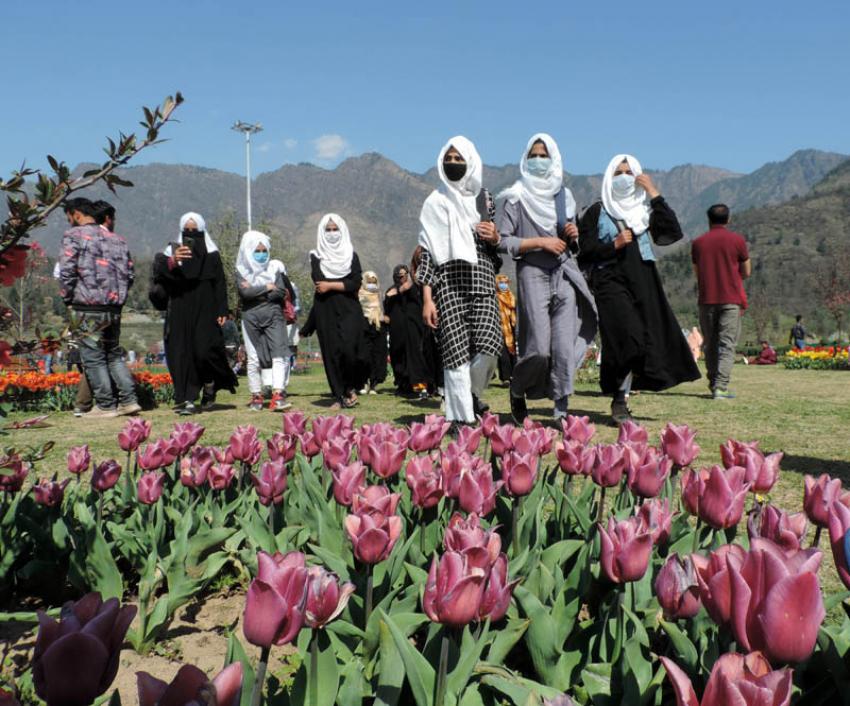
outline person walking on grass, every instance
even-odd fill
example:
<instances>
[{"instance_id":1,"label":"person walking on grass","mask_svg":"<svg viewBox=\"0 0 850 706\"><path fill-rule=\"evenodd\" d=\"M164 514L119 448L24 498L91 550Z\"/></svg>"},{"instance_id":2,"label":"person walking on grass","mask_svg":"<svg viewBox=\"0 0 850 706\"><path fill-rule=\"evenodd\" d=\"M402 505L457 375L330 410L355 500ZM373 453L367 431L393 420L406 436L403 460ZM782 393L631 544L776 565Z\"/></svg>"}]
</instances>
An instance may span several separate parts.
<instances>
[{"instance_id":1,"label":"person walking on grass","mask_svg":"<svg viewBox=\"0 0 850 706\"><path fill-rule=\"evenodd\" d=\"M76 199L67 213L73 226L64 233L59 260L60 295L78 319L76 333L84 372L91 386L95 404L83 417L97 419L133 414L142 410L137 400L133 378L124 360L124 352L120 345L121 313L134 279L134 266L126 240L113 232L104 224L99 226L97 219L104 212L86 199ZM111 223L115 224L113 208Z\"/></svg>"},{"instance_id":2,"label":"person walking on grass","mask_svg":"<svg viewBox=\"0 0 850 706\"><path fill-rule=\"evenodd\" d=\"M803 318L802 315L797 315L789 336L789 344L794 346L798 350L803 350L806 346L806 337L807 333L802 322Z\"/></svg>"},{"instance_id":3,"label":"person walking on grass","mask_svg":"<svg viewBox=\"0 0 850 706\"><path fill-rule=\"evenodd\" d=\"M741 317L748 304L742 280L751 275L751 263L746 242L742 236L728 229L730 218L729 208L724 204L716 204L707 209L709 231L695 239L692 245L692 261L698 284L700 325L704 340L704 349L709 385L713 399L728 399L736 397L729 389L732 367L741 324Z\"/></svg>"}]
</instances>

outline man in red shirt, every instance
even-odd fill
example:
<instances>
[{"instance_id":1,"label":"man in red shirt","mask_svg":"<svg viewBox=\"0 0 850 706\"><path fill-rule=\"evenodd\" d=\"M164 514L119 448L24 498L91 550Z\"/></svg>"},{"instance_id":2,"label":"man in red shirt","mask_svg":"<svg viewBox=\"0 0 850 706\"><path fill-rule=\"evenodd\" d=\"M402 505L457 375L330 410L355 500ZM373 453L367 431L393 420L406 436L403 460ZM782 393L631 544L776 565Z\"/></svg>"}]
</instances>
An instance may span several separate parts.
<instances>
[{"instance_id":1,"label":"man in red shirt","mask_svg":"<svg viewBox=\"0 0 850 706\"><path fill-rule=\"evenodd\" d=\"M729 389L729 385L742 313L748 304L742 281L751 275L751 263L745 239L727 228L730 216L729 208L724 204L715 204L708 209L707 213L710 229L692 242L692 260L698 283L700 327L704 338L704 349L709 385L714 399L729 399L735 396Z\"/></svg>"}]
</instances>

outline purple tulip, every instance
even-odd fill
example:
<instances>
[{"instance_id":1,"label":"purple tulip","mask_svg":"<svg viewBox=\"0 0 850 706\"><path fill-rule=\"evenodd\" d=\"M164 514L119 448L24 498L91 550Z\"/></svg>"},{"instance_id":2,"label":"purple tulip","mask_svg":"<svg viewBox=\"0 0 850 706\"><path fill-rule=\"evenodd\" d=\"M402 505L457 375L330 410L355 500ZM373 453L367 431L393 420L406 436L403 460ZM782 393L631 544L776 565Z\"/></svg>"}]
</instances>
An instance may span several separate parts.
<instances>
[{"instance_id":1,"label":"purple tulip","mask_svg":"<svg viewBox=\"0 0 850 706\"><path fill-rule=\"evenodd\" d=\"M234 662L227 667L210 682L206 674L196 667L189 665L182 666L170 684L158 679L143 671L137 672L137 685L139 706L197 706L208 703L218 706L238 706L241 695L243 676L242 662Z\"/></svg>"},{"instance_id":2,"label":"purple tulip","mask_svg":"<svg viewBox=\"0 0 850 706\"><path fill-rule=\"evenodd\" d=\"M480 548L464 553L446 551L438 562L436 556L432 561L425 587L423 599L423 610L431 620L455 628L461 628L478 618L487 579L490 571L488 554L485 549Z\"/></svg>"},{"instance_id":3,"label":"purple tulip","mask_svg":"<svg viewBox=\"0 0 850 706\"><path fill-rule=\"evenodd\" d=\"M463 553L475 548L485 550L489 560L489 565L492 566L498 558L501 552L501 538L495 530L484 530L480 525L479 517L474 512L465 519L461 514L456 512L452 516L444 533L443 543L445 550Z\"/></svg>"},{"instance_id":4,"label":"purple tulip","mask_svg":"<svg viewBox=\"0 0 850 706\"><path fill-rule=\"evenodd\" d=\"M497 493L503 485L503 481L494 482L492 474L492 468L490 464L483 462L473 465L462 473L459 480L457 497L461 508L468 513L474 513L482 517L489 515L495 508Z\"/></svg>"},{"instance_id":5,"label":"purple tulip","mask_svg":"<svg viewBox=\"0 0 850 706\"><path fill-rule=\"evenodd\" d=\"M651 534L655 545L661 546L665 544L669 538L671 530L673 513L670 507L670 503L669 499L664 499L654 498L643 503L638 510L636 514L640 519Z\"/></svg>"},{"instance_id":6,"label":"purple tulip","mask_svg":"<svg viewBox=\"0 0 850 706\"><path fill-rule=\"evenodd\" d=\"M372 471L382 479L387 479L395 475L401 470L407 451L406 445L401 445L389 440L376 442L373 438L365 442L369 450L370 464Z\"/></svg>"},{"instance_id":7,"label":"purple tulip","mask_svg":"<svg viewBox=\"0 0 850 706\"><path fill-rule=\"evenodd\" d=\"M138 417L129 418L123 430L118 435L118 440L120 448L127 453L136 451L141 444L149 438L152 428L151 422Z\"/></svg>"},{"instance_id":8,"label":"purple tulip","mask_svg":"<svg viewBox=\"0 0 850 706\"><path fill-rule=\"evenodd\" d=\"M158 439L157 441L147 444L141 452L137 451L137 461L139 468L148 471L153 471L173 464L178 455L178 449L175 443L170 439Z\"/></svg>"},{"instance_id":9,"label":"purple tulip","mask_svg":"<svg viewBox=\"0 0 850 706\"><path fill-rule=\"evenodd\" d=\"M120 465L114 460L110 459L96 465L94 468L91 480L92 487L97 491L102 493L116 485L119 479L122 469Z\"/></svg>"},{"instance_id":10,"label":"purple tulip","mask_svg":"<svg viewBox=\"0 0 850 706\"><path fill-rule=\"evenodd\" d=\"M391 493L389 489L385 486L373 485L364 488L358 492L354 493L351 504L352 510L356 513L379 513L385 515L391 515L395 514L400 498L399 493Z\"/></svg>"},{"instance_id":11,"label":"purple tulip","mask_svg":"<svg viewBox=\"0 0 850 706\"><path fill-rule=\"evenodd\" d=\"M610 581L617 583L636 581L643 577L648 567L653 545L653 535L639 517L633 517L619 523L611 516L606 529L600 525L601 553L600 560L603 571Z\"/></svg>"},{"instance_id":12,"label":"purple tulip","mask_svg":"<svg viewBox=\"0 0 850 706\"><path fill-rule=\"evenodd\" d=\"M482 622L489 618L491 622L501 620L505 615L510 604L514 587L519 583L519 579L508 581L508 563L506 554L501 553L491 567L479 607L478 618Z\"/></svg>"},{"instance_id":13,"label":"purple tulip","mask_svg":"<svg viewBox=\"0 0 850 706\"><path fill-rule=\"evenodd\" d=\"M345 608L355 588L354 584L347 582L340 586L338 577L333 573L328 571L323 567L315 566L308 569L307 590L307 597L305 607L305 624L310 627L316 629L322 628L336 618Z\"/></svg>"},{"instance_id":14,"label":"purple tulip","mask_svg":"<svg viewBox=\"0 0 850 706\"><path fill-rule=\"evenodd\" d=\"M265 506L281 504L287 484L287 469L285 463L272 461L263 463L258 475L251 474L251 479L260 503Z\"/></svg>"},{"instance_id":15,"label":"purple tulip","mask_svg":"<svg viewBox=\"0 0 850 706\"><path fill-rule=\"evenodd\" d=\"M742 442L732 439L728 439L725 443L720 445L720 451L722 463L725 468L729 468L732 466L745 466L746 456L747 450L759 450L759 441L746 442Z\"/></svg>"},{"instance_id":16,"label":"purple tulip","mask_svg":"<svg viewBox=\"0 0 850 706\"><path fill-rule=\"evenodd\" d=\"M732 599L732 569L739 570L743 563L747 552L737 544L722 545L707 557L697 554L690 555L697 573L697 580L699 587L700 600L713 620L720 626L727 625L730 621L732 609L731 605Z\"/></svg>"},{"instance_id":17,"label":"purple tulip","mask_svg":"<svg viewBox=\"0 0 850 706\"><path fill-rule=\"evenodd\" d=\"M35 501L39 504L48 507L60 506L64 498L64 491L71 479L66 479L60 483L56 481L57 476L54 474L52 480L39 480L32 488Z\"/></svg>"},{"instance_id":18,"label":"purple tulip","mask_svg":"<svg viewBox=\"0 0 850 706\"><path fill-rule=\"evenodd\" d=\"M617 443L622 444L630 443L644 445L648 444L648 433L645 428L631 420L627 420L620 425L618 433Z\"/></svg>"},{"instance_id":19,"label":"purple tulip","mask_svg":"<svg viewBox=\"0 0 850 706\"><path fill-rule=\"evenodd\" d=\"M342 414L332 417L328 417L318 416L313 419L311 427L312 431L316 438L317 443L321 447L324 442L331 439L341 437L348 438L352 432L353 422L353 418Z\"/></svg>"},{"instance_id":20,"label":"purple tulip","mask_svg":"<svg viewBox=\"0 0 850 706\"><path fill-rule=\"evenodd\" d=\"M533 489L537 476L539 457L531 454L521 455L513 450L503 456L501 462L502 477L505 488L510 495L517 496L525 496Z\"/></svg>"},{"instance_id":21,"label":"purple tulip","mask_svg":"<svg viewBox=\"0 0 850 706\"><path fill-rule=\"evenodd\" d=\"M447 497L455 498L459 495L461 476L481 460L461 450L457 444L451 442L440 457L440 467L444 491Z\"/></svg>"},{"instance_id":22,"label":"purple tulip","mask_svg":"<svg viewBox=\"0 0 850 706\"><path fill-rule=\"evenodd\" d=\"M829 533L834 562L840 578L846 587L850 588L850 568L848 568L848 558L846 550L846 537L850 527L850 508L841 502L834 502L830 508L828 522Z\"/></svg>"},{"instance_id":23,"label":"purple tulip","mask_svg":"<svg viewBox=\"0 0 850 706\"><path fill-rule=\"evenodd\" d=\"M322 447L323 466L328 471L332 471L339 466L347 464L351 456L352 446L350 442L342 438L333 438L323 442Z\"/></svg>"},{"instance_id":24,"label":"purple tulip","mask_svg":"<svg viewBox=\"0 0 850 706\"><path fill-rule=\"evenodd\" d=\"M262 447L258 437L257 429L251 425L237 426L230 438L229 449L234 460L242 462L250 466L254 465L258 462L262 452Z\"/></svg>"},{"instance_id":25,"label":"purple tulip","mask_svg":"<svg viewBox=\"0 0 850 706\"><path fill-rule=\"evenodd\" d=\"M618 445L613 445L600 445L595 448L596 455L593 467L591 471L591 476L596 484L605 487L613 487L621 483L625 468L624 450Z\"/></svg>"},{"instance_id":26,"label":"purple tulip","mask_svg":"<svg viewBox=\"0 0 850 706\"><path fill-rule=\"evenodd\" d=\"M199 441L205 430L203 426L194 422L184 422L175 424L170 437L175 444L177 448L179 456L183 456Z\"/></svg>"},{"instance_id":27,"label":"purple tulip","mask_svg":"<svg viewBox=\"0 0 850 706\"><path fill-rule=\"evenodd\" d=\"M18 456L11 460L7 461L3 468L12 470L8 475L0 474L0 491L7 493L18 493L22 488L25 480L29 473L30 468L29 464L23 461Z\"/></svg>"},{"instance_id":28,"label":"purple tulip","mask_svg":"<svg viewBox=\"0 0 850 706\"><path fill-rule=\"evenodd\" d=\"M807 518L804 512L789 515L772 505L759 506L759 510L751 514L748 520L748 533L751 541L758 537L771 540L783 549L787 554L796 552L800 550L807 531Z\"/></svg>"},{"instance_id":29,"label":"purple tulip","mask_svg":"<svg viewBox=\"0 0 850 706\"><path fill-rule=\"evenodd\" d=\"M780 470L779 465L784 455L783 451L774 453L766 456L756 449L745 449L743 455L745 463L743 465L746 471L745 480L751 484L751 492L759 494L768 494L778 480Z\"/></svg>"},{"instance_id":30,"label":"purple tulip","mask_svg":"<svg viewBox=\"0 0 850 706\"><path fill-rule=\"evenodd\" d=\"M137 483L137 495L140 502L147 505L153 505L158 501L163 493L166 477L164 473L153 471L142 473Z\"/></svg>"},{"instance_id":31,"label":"purple tulip","mask_svg":"<svg viewBox=\"0 0 850 706\"><path fill-rule=\"evenodd\" d=\"M89 593L79 600L64 605L59 623L38 610L39 628L32 659L32 675L36 694L50 706L88 706L110 687L117 673L121 648L128 629L136 613L136 607L131 605L121 607L116 597L103 602L99 593Z\"/></svg>"},{"instance_id":32,"label":"purple tulip","mask_svg":"<svg viewBox=\"0 0 850 706\"><path fill-rule=\"evenodd\" d=\"M850 507L850 492L844 492L840 479L832 479L828 474L822 474L816 481L812 476L807 474L804 478L804 495L803 508L810 521L818 527L828 527L831 508L833 504L837 502Z\"/></svg>"},{"instance_id":33,"label":"purple tulip","mask_svg":"<svg viewBox=\"0 0 850 706\"><path fill-rule=\"evenodd\" d=\"M333 481L333 493L336 500L339 504L347 507L351 505L353 500L354 495L363 492L366 486L366 469L363 463L359 461L355 461L347 465L341 465L332 471Z\"/></svg>"},{"instance_id":34,"label":"purple tulip","mask_svg":"<svg viewBox=\"0 0 850 706\"><path fill-rule=\"evenodd\" d=\"M424 509L436 506L444 495L442 481L442 474L434 465L434 459L430 456L419 456L413 458L408 462L405 475L406 482L411 491L411 499L414 505Z\"/></svg>"},{"instance_id":35,"label":"purple tulip","mask_svg":"<svg viewBox=\"0 0 850 706\"><path fill-rule=\"evenodd\" d=\"M235 470L232 465L224 463L210 466L207 477L208 483L211 489L217 491L224 490L230 486L235 476Z\"/></svg>"},{"instance_id":36,"label":"purple tulip","mask_svg":"<svg viewBox=\"0 0 850 706\"><path fill-rule=\"evenodd\" d=\"M596 461L596 449L587 447L581 441L566 441L560 442L555 446L555 453L560 469L565 473L569 475L589 475Z\"/></svg>"},{"instance_id":37,"label":"purple tulip","mask_svg":"<svg viewBox=\"0 0 850 706\"><path fill-rule=\"evenodd\" d=\"M303 412L297 411L291 411L283 413L283 434L292 437L297 437L304 433L306 429L306 424L307 420Z\"/></svg>"},{"instance_id":38,"label":"purple tulip","mask_svg":"<svg viewBox=\"0 0 850 706\"><path fill-rule=\"evenodd\" d=\"M471 454L475 454L478 450L483 433L482 427L462 426L458 434L457 442L464 450Z\"/></svg>"},{"instance_id":39,"label":"purple tulip","mask_svg":"<svg viewBox=\"0 0 850 706\"><path fill-rule=\"evenodd\" d=\"M91 463L91 457L88 444L80 446L72 447L67 454L67 470L71 473L78 476L87 471Z\"/></svg>"},{"instance_id":40,"label":"purple tulip","mask_svg":"<svg viewBox=\"0 0 850 706\"><path fill-rule=\"evenodd\" d=\"M192 450L190 454L182 458L180 464L180 480L183 485L187 487L196 488L202 487L206 484L209 471L216 461L216 457L212 449L207 447L200 447L196 446Z\"/></svg>"},{"instance_id":41,"label":"purple tulip","mask_svg":"<svg viewBox=\"0 0 850 706\"><path fill-rule=\"evenodd\" d=\"M266 648L291 642L298 634L304 622L307 597L308 572L305 566L305 556L299 552L290 552L285 555L278 553L271 555L261 551L258 555L258 572L248 589L244 613L243 630L245 637L251 644Z\"/></svg>"},{"instance_id":42,"label":"purple tulip","mask_svg":"<svg viewBox=\"0 0 850 706\"><path fill-rule=\"evenodd\" d=\"M491 412L490 411L484 413L481 418L480 427L481 427L483 436L489 440L494 430L499 424L499 417Z\"/></svg>"},{"instance_id":43,"label":"purple tulip","mask_svg":"<svg viewBox=\"0 0 850 706\"><path fill-rule=\"evenodd\" d=\"M376 564L386 559L389 555L401 534L402 526L402 519L396 515L386 515L379 512L361 512L356 514L350 514L345 519L345 528L353 545L355 557L360 561L367 564Z\"/></svg>"},{"instance_id":44,"label":"purple tulip","mask_svg":"<svg viewBox=\"0 0 850 706\"><path fill-rule=\"evenodd\" d=\"M679 468L689 466L699 453L700 448L695 442L696 432L692 430L686 425L675 425L669 422L661 433L662 452L672 459L673 463Z\"/></svg>"},{"instance_id":45,"label":"purple tulip","mask_svg":"<svg viewBox=\"0 0 850 706\"><path fill-rule=\"evenodd\" d=\"M665 617L669 620L692 618L698 613L701 605L695 567L690 557L680 557L674 552L669 557L657 575L654 586L656 596L664 612Z\"/></svg>"},{"instance_id":46,"label":"purple tulip","mask_svg":"<svg viewBox=\"0 0 850 706\"><path fill-rule=\"evenodd\" d=\"M588 416L576 416L568 414L561 422L565 441L574 442L586 446L590 441L594 435L596 430L595 425L591 423Z\"/></svg>"},{"instance_id":47,"label":"purple tulip","mask_svg":"<svg viewBox=\"0 0 850 706\"><path fill-rule=\"evenodd\" d=\"M700 497L704 489L705 484L710 474L708 469L703 468L698 470L688 469L680 476L681 495L683 505L689 514L696 516L699 514L699 505Z\"/></svg>"},{"instance_id":48,"label":"purple tulip","mask_svg":"<svg viewBox=\"0 0 850 706\"><path fill-rule=\"evenodd\" d=\"M640 497L647 498L656 497L660 492L671 472L673 463L670 458L660 453L653 447L645 447L643 458L638 461L635 456L630 457L630 462L627 475L627 483L631 491ZM632 449L625 451L626 456L633 453Z\"/></svg>"},{"instance_id":49,"label":"purple tulip","mask_svg":"<svg viewBox=\"0 0 850 706\"><path fill-rule=\"evenodd\" d=\"M321 452L321 447L316 436L311 432L304 432L298 436L302 452L306 457L311 459Z\"/></svg>"},{"instance_id":50,"label":"purple tulip","mask_svg":"<svg viewBox=\"0 0 850 706\"><path fill-rule=\"evenodd\" d=\"M292 461L296 454L298 440L297 436L279 432L272 435L271 439L267 440L267 450L270 460L275 461L281 460L284 464Z\"/></svg>"},{"instance_id":51,"label":"purple tulip","mask_svg":"<svg viewBox=\"0 0 850 706\"><path fill-rule=\"evenodd\" d=\"M698 509L699 518L715 529L726 529L739 523L743 514L745 500L750 487L749 483L745 482L746 470L740 467L735 467L725 470L718 464L710 468L700 493Z\"/></svg>"},{"instance_id":52,"label":"purple tulip","mask_svg":"<svg viewBox=\"0 0 850 706\"><path fill-rule=\"evenodd\" d=\"M754 652L747 655L732 653L722 655L714 664L702 698L698 699L690 679L673 661L666 657L660 658L673 685L678 706L789 706L792 694L792 670L788 668L771 672L771 666L763 654Z\"/></svg>"},{"instance_id":53,"label":"purple tulip","mask_svg":"<svg viewBox=\"0 0 850 706\"><path fill-rule=\"evenodd\" d=\"M497 456L501 457L508 451L513 450L516 428L510 424L500 425L495 426L490 437L491 448L493 453Z\"/></svg>"},{"instance_id":54,"label":"purple tulip","mask_svg":"<svg viewBox=\"0 0 850 706\"><path fill-rule=\"evenodd\" d=\"M428 423L412 423L410 426L410 437L408 443L409 450L416 452L424 452L434 450L439 448L443 438L448 430L450 423L444 422Z\"/></svg>"}]
</instances>

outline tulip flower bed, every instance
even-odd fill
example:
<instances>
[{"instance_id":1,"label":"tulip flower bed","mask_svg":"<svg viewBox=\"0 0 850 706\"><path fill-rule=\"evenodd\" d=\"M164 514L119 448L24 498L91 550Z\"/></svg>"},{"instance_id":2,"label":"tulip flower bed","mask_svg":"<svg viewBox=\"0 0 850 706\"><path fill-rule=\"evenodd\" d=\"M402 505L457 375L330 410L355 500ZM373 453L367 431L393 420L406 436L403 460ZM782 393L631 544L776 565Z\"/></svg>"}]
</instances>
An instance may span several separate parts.
<instances>
[{"instance_id":1,"label":"tulip flower bed","mask_svg":"<svg viewBox=\"0 0 850 706\"><path fill-rule=\"evenodd\" d=\"M788 705L795 693L806 703L848 703L850 678L850 618L824 624L825 613L839 606L849 613L848 593L822 596L820 539L824 528L841 581L849 587L850 499L838 479L806 477L802 511L791 515L767 501L780 472L782 453L765 453L756 442L727 441L721 448L722 465L701 467L695 431L668 423L655 446L644 427L623 424L615 444L594 444L595 428L586 417L567 417L559 431L530 422L517 428L491 415L447 440L448 422L434 415L403 429L384 422L356 427L351 416L307 418L295 412L283 415L283 430L262 441L253 426L236 427L226 448L203 446L204 427L192 422L177 424L166 438L151 439L151 423L132 418L119 435L116 459L92 459L88 447L73 448L66 459L71 478L37 478L40 459L10 452L0 463L0 584L15 596L45 596L67 585L83 597L65 607L58 622L42 614L30 672L5 687L9 703L29 685L48 706L87 705L111 689L123 640L143 654L164 639L177 611L205 593L224 571L243 577L246 587L241 634L230 634L224 670L212 680L194 666L183 666L170 685L144 672L137 677L140 704L398 704L425 706L496 704L663 704L674 697L679 705ZM288 644L300 655L293 682L285 688L265 674L271 656ZM803 547L808 521L818 527L813 546ZM259 660L248 659L245 642L259 648Z\"/></svg>"},{"instance_id":2,"label":"tulip flower bed","mask_svg":"<svg viewBox=\"0 0 850 706\"><path fill-rule=\"evenodd\" d=\"M802 350L790 349L782 358L782 364L789 369L836 370L850 370L850 361L848 361L848 347L819 346L817 347L808 347Z\"/></svg>"},{"instance_id":3,"label":"tulip flower bed","mask_svg":"<svg viewBox=\"0 0 850 706\"><path fill-rule=\"evenodd\" d=\"M0 400L9 406L9 411L44 412L68 410L73 409L80 373L74 372L45 374L37 371L28 371L23 373L9 372L0 373ZM138 371L133 374L140 403L146 410L161 404L171 404L173 400L173 389L170 374L145 371Z\"/></svg>"}]
</instances>

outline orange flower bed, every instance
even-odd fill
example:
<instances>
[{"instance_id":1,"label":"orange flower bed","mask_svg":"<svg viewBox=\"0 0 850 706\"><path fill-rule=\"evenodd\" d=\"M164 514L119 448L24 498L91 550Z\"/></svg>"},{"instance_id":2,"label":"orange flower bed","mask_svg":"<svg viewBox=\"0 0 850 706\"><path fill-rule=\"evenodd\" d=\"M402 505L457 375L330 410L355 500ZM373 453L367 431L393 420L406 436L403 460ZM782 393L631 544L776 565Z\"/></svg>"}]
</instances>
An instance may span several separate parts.
<instances>
[{"instance_id":1,"label":"orange flower bed","mask_svg":"<svg viewBox=\"0 0 850 706\"><path fill-rule=\"evenodd\" d=\"M9 387L30 392L36 392L53 390L59 387L70 386L76 386L80 379L80 373L75 371L63 373L55 373L47 375L37 371L28 371L24 372L11 372L0 375L0 394L5 393Z\"/></svg>"}]
</instances>

